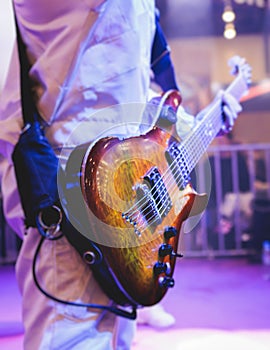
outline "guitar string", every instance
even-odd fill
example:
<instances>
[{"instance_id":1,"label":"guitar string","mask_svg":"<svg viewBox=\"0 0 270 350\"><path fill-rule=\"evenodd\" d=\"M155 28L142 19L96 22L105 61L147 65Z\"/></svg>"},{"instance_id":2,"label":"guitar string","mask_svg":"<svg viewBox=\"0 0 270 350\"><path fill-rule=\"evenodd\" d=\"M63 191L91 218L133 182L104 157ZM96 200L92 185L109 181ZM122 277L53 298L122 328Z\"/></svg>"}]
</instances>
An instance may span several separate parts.
<instances>
[{"instance_id":1,"label":"guitar string","mask_svg":"<svg viewBox=\"0 0 270 350\"><path fill-rule=\"evenodd\" d=\"M171 172L168 171L171 170L176 170L176 169L178 166L178 157L183 155L181 153L171 164L169 168L167 168L162 178L164 178L167 173L169 173L172 178ZM142 199L134 204L129 210L129 212L135 207L136 207L140 209L142 208L137 206L143 201L143 197ZM188 136L181 144L180 142L181 149L184 149L183 145L184 145L189 138ZM159 185L159 182L161 182L161 178L155 185L152 189L152 190L156 188L155 187ZM197 125L198 127L200 123L201 125L201 120Z\"/></svg>"},{"instance_id":2,"label":"guitar string","mask_svg":"<svg viewBox=\"0 0 270 350\"><path fill-rule=\"evenodd\" d=\"M180 187L184 184L185 180L183 180L179 182L179 178L181 178L183 174L181 174L175 178L175 177L172 173L172 171L178 168L179 164L179 160L182 156L181 149L184 149L180 143L180 153L166 170L171 171L169 173L170 180L174 179L173 180L179 183ZM205 131L202 127L203 126L204 118L203 119L200 123L199 122L197 127L197 131L200 136L200 144L204 138L206 138ZM191 145L185 148L195 149L199 148L192 145L194 144L197 145L196 142L196 138L194 138L190 140L190 137L187 137L184 141L183 143L189 145L187 144ZM147 215L146 211L149 207L149 206L144 208L142 207L146 204L145 203L144 201L142 206L138 206L138 202L134 205L138 207L136 208L136 212L142 212L145 216ZM167 171L166 171L162 178L166 180L163 182L167 182L166 175L167 175ZM151 190L156 189L154 188L158 186L161 181L160 179ZM131 214L129 214L129 217L134 216L135 213ZM217 117L220 118L220 112ZM160 202L156 204L159 206ZM168 188L168 191L170 191L170 188ZM143 202L144 198L142 198ZM134 219L131 220L134 221ZM197 139L199 138L198 136ZM129 211L130 212L131 208Z\"/></svg>"},{"instance_id":3,"label":"guitar string","mask_svg":"<svg viewBox=\"0 0 270 350\"><path fill-rule=\"evenodd\" d=\"M197 162L201 156L200 154L198 157L198 151L197 153L198 145L199 144L202 145L204 150L200 153L204 153L207 148L207 147L212 140L213 138L211 134L209 138L205 131L205 129L202 130L202 125L204 128L205 124L201 122L200 129L201 127L200 134L200 140L198 144L195 140L195 142L194 143L195 138L191 139L191 141L186 142L188 146L189 149L187 153L190 154L197 154L197 157L193 157L193 163L189 163L189 169L193 169ZM220 129L222 125L222 123L220 119L221 111L219 110L217 115L215 116L219 118L216 121L216 125L218 122L218 129L214 130L216 134ZM238 84L238 91L240 87L241 89L241 93L246 90L246 84L242 84L242 86L239 86L239 81L234 81L234 85ZM182 157L181 148L185 151L185 148L181 147L180 148L180 152L179 157L176 158ZM230 87L234 88L234 93L236 93L235 89L236 90L237 86L232 86L232 83ZM217 109L217 106L213 107ZM212 132L213 130L208 130ZM179 145L182 146L182 144Z\"/></svg>"},{"instance_id":4,"label":"guitar string","mask_svg":"<svg viewBox=\"0 0 270 350\"><path fill-rule=\"evenodd\" d=\"M179 179L180 178L183 176L180 174L178 175L180 176L174 177L172 175L174 182L169 183L168 190L170 192L174 193L174 196L172 197L178 196L177 192L175 191L178 187ZM149 219L149 223L150 221L152 225L153 224L158 220L154 220L155 218L154 216ZM186 184L185 180L180 179L183 180L180 183L180 187L185 184ZM163 215L166 209L165 207L162 212L161 210L161 216ZM192 166L190 169L192 169L193 166L193 162L189 164ZM208 139L208 137L204 137L207 139ZM203 149L205 150L205 146ZM177 157L176 160L177 162ZM204 153L203 151L202 153ZM197 156L196 158L198 158ZM141 232L143 232L142 230ZM220 115L219 116L220 118ZM162 199L161 200L162 202Z\"/></svg>"},{"instance_id":5,"label":"guitar string","mask_svg":"<svg viewBox=\"0 0 270 350\"><path fill-rule=\"evenodd\" d=\"M194 155L195 153L196 157L190 157L193 161L191 164L189 161L189 169L193 169L197 162L201 156L197 151L198 147L198 144L203 146L202 147L203 151L201 153L203 154L207 148L207 146L211 142L213 138L211 134L209 138L209 135L204 131L206 130L201 128L205 126L203 118L203 123L200 124L198 132L200 138L198 137L196 138L201 140L197 143L195 138L191 139L191 142L189 139L187 143L189 149L188 154ZM235 95L238 91L240 97L244 90L245 92L246 90L246 83L241 82L241 80L236 80L230 85L230 89ZM222 125L221 119L220 118L221 112L219 108L214 112L218 113L217 112L219 113L215 115L216 119L216 128L211 128L207 131L209 132L213 132L214 130L216 135L218 131L219 131ZM165 212L166 208L165 208L161 214L161 215ZM179 157L175 159L181 157L181 153L180 151ZM214 122L215 118L214 119L213 117L212 122ZM178 182L177 178L175 181ZM182 184L185 182L183 180Z\"/></svg>"},{"instance_id":6,"label":"guitar string","mask_svg":"<svg viewBox=\"0 0 270 350\"><path fill-rule=\"evenodd\" d=\"M236 80L234 80L233 84L230 85L230 89L236 96L236 92L238 92L240 97L245 90L246 92L247 84L239 79ZM209 139L210 138L205 135L207 135L204 130L202 134L202 129L198 131L200 131L201 135L199 143L203 145L204 151L207 149L206 145L209 144ZM196 143L192 142L189 141L188 145L192 144L191 145L189 152L194 154L194 146L196 146L195 149L197 156L191 165L192 165L192 169L196 164L199 159L197 149L198 145ZM221 111L219 111L219 114L215 116L218 117L217 123L219 121L218 129L214 130L216 134L222 126L221 118L220 120ZM162 215L166 209L166 207L161 214ZM200 126L200 127L205 124L203 122ZM210 137L211 140L213 138L211 137ZM207 144L205 141L206 138ZM203 143L202 139L204 139ZM213 120L214 122L214 117Z\"/></svg>"},{"instance_id":7,"label":"guitar string","mask_svg":"<svg viewBox=\"0 0 270 350\"><path fill-rule=\"evenodd\" d=\"M179 160L183 155L182 150L185 149L180 142L180 151L179 155L178 155L167 169L167 170L162 177L164 184L168 184L168 180L170 184L166 186L168 192L174 191L178 186L182 187L185 184L186 180L185 178L184 180L182 175L179 171ZM190 149L190 151L199 148L195 147L198 143L197 139L200 139L200 144L204 143L203 144L203 149L206 149L206 145L203 139L209 139L205 133L203 122L204 122L204 118L197 125L198 132L200 136L196 138L188 137L182 142L185 144L189 144L189 147L185 147ZM135 212L129 216L133 216L137 212L141 212L144 216L148 216L146 210L149 209L151 210L150 206L143 208L143 204L141 207L137 207ZM187 167L189 167L189 171L191 171L199 156L196 156L194 161L191 163L190 158L185 158L187 163ZM166 195L164 195L156 204L157 207L163 202ZM156 190L156 189L161 181L159 179L155 185L152 189ZM161 217L167 209L164 207L163 212L161 209ZM173 175L174 168L178 174L177 176ZM220 111L215 111L218 112L217 117L220 118ZM150 217L147 221L151 221L154 217ZM136 221L133 218L132 221Z\"/></svg>"},{"instance_id":8,"label":"guitar string","mask_svg":"<svg viewBox=\"0 0 270 350\"><path fill-rule=\"evenodd\" d=\"M189 150L192 153L197 149L198 145L195 140L197 138L192 138L194 139L189 140L189 145L186 141L181 143L180 144L180 152L179 154L168 168L163 176L157 182L153 187L152 192L154 188L154 193L158 190L160 183L164 178L164 186L167 181L166 177L167 173L167 170L172 170L179 167L179 158L183 157L183 150L186 151L182 144L185 143L188 145ZM209 138L204 130L202 130L202 126L204 126L204 117L199 124L198 130L200 135L200 140L199 144L203 146L204 152L206 150ZM150 208L151 211L150 205L144 208L143 209L144 205L141 205L141 207L138 207L138 201L135 206L137 206L136 211L130 214L129 217L134 217L135 212L140 213L136 217L142 213L145 217L147 214L146 210ZM192 170L197 161L201 156L193 158L193 163L190 163L190 159L184 158L188 163L190 171ZM179 177L183 177L181 173L176 179L172 174L171 171L169 177L173 178L178 184ZM163 202L167 195L165 194L156 204L157 207ZM165 207L161 212L161 216L163 215L167 208ZM235 86L234 87L232 83L230 86L231 90L235 90ZM168 192L172 191L170 183L168 187ZM220 119L220 109L218 111L219 113L215 116ZM152 218L151 217L147 220L152 224L156 221L151 222ZM185 179L180 183L180 187L185 183ZM137 220L132 219L131 222L136 222ZM233 81L234 85L236 85L236 80ZM173 189L178 188L175 184ZM146 198L143 198L139 201L142 201ZM137 230L141 227L137 226ZM220 120L220 127L222 125ZM206 138L207 144L205 142L204 142ZM214 131L209 129L208 131ZM155 220L159 220L159 216L158 218ZM212 141L212 136L210 138ZM129 211L130 213L131 207ZM246 90L246 83L245 88ZM219 128L217 131L218 132ZM197 154L199 153L194 153Z\"/></svg>"}]
</instances>

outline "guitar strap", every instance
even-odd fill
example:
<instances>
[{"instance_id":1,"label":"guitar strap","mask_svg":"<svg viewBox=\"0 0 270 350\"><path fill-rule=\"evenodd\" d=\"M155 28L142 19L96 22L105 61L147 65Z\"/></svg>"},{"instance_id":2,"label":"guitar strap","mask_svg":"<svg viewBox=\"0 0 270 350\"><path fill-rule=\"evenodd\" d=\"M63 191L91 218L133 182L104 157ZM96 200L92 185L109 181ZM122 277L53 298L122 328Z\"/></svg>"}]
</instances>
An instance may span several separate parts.
<instances>
[{"instance_id":1,"label":"guitar strap","mask_svg":"<svg viewBox=\"0 0 270 350\"><path fill-rule=\"evenodd\" d=\"M23 114L24 126L18 142L15 146L12 156L14 164L17 182L23 209L25 214L27 227L37 227L41 235L40 243L36 251L33 262L33 277L37 287L43 294L51 299L64 304L106 310L123 317L131 319L136 319L136 305L130 303L118 288L98 247L91 241L78 232L71 224L61 207L58 195L57 181L58 165L58 159L44 134L40 123L41 117L37 111L31 91L31 83L29 77L29 73L30 65L27 58L25 45L22 40L14 8L20 67L20 79L22 114ZM62 237L60 227L60 223L65 236L83 258L89 247L99 258L90 267L94 274L102 277L98 279L105 282L100 283L106 293L112 300L112 306L102 305L78 303L62 300L48 293L39 283L37 278L36 267L37 258L44 239L58 239ZM117 305L127 306L131 306L131 311ZM61 176L65 176L64 172L60 172Z\"/></svg>"},{"instance_id":2,"label":"guitar strap","mask_svg":"<svg viewBox=\"0 0 270 350\"><path fill-rule=\"evenodd\" d=\"M37 227L40 233L45 236L49 233L59 231L62 214L59 202L57 186L58 159L45 136L41 123L41 117L35 104L32 92L32 84L29 77L30 64L28 61L26 53L26 47L22 39L17 21L15 7L14 12L20 67L20 89L22 114L24 125L18 141L13 150L12 156L21 202L25 216L25 223L26 227Z\"/></svg>"},{"instance_id":3,"label":"guitar strap","mask_svg":"<svg viewBox=\"0 0 270 350\"><path fill-rule=\"evenodd\" d=\"M15 11L15 7L14 9L15 25L18 49L20 66L20 86L21 102L22 114L24 122L25 127L28 123L32 123L38 119L38 114L31 92L31 84L29 76L30 65L26 55L26 48L24 43L22 40L19 28Z\"/></svg>"}]
</instances>

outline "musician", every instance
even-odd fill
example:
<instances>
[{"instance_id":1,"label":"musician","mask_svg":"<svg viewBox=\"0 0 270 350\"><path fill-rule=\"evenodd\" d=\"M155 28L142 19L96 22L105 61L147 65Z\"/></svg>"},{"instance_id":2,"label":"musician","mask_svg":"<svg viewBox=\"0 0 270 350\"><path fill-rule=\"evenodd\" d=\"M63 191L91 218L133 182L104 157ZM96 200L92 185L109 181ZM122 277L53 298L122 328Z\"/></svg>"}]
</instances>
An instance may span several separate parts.
<instances>
[{"instance_id":1,"label":"musician","mask_svg":"<svg viewBox=\"0 0 270 350\"><path fill-rule=\"evenodd\" d=\"M30 77L33 82L33 92L38 110L41 116L47 138L57 154L70 135L75 126L86 120L92 125L92 134L88 135L89 140L94 140L100 132L105 131L113 125L114 121L107 118L96 120L92 113L105 107L116 104L147 101L150 82L150 76L152 45L157 27L154 0L86 0L82 1L68 0L49 1L41 0L13 0L20 31L27 48L27 55L31 66ZM6 218L9 224L23 240L16 266L16 273L20 290L22 294L22 308L25 331L24 350L81 349L110 350L130 349L133 334L134 322L105 311L67 306L48 299L37 289L32 276L32 262L40 236L35 228L29 228L25 234L24 217L19 200L11 155L20 133L22 125L17 53L15 49L12 59L8 75L1 97L0 126L1 178ZM74 301L110 305L110 300L101 289L92 274L75 249L68 242L65 237L55 241L45 240L38 263L41 283L52 294L62 299ZM173 75L173 68L170 61L169 50L165 50L154 62L153 69L157 83L165 90L178 88ZM230 95L226 94L222 97L225 120L223 128L225 132L232 126L240 107Z\"/></svg>"}]
</instances>

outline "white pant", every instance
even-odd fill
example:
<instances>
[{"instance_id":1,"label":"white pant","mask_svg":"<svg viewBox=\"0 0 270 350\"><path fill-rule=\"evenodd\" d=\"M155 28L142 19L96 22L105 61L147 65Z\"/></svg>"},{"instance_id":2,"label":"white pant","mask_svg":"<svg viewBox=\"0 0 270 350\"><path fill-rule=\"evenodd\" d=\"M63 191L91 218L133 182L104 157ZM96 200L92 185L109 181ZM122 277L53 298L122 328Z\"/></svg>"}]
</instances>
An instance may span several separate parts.
<instances>
[{"instance_id":1,"label":"white pant","mask_svg":"<svg viewBox=\"0 0 270 350\"><path fill-rule=\"evenodd\" d=\"M32 273L33 257L41 235L34 229L29 229L25 238L16 265L16 272L19 285L23 298L23 318L25 329L24 350L54 350L58 349L65 350L71 349L78 350L92 349L97 350L126 350L130 348L136 325L135 321L116 316L106 311L74 306L69 306L53 301L42 294L37 288L33 280ZM102 291L94 278L90 269L82 260L78 253L64 238L54 241L44 240L37 264L38 278L41 286L47 291L58 298L71 301L109 305L109 299Z\"/></svg>"}]
</instances>

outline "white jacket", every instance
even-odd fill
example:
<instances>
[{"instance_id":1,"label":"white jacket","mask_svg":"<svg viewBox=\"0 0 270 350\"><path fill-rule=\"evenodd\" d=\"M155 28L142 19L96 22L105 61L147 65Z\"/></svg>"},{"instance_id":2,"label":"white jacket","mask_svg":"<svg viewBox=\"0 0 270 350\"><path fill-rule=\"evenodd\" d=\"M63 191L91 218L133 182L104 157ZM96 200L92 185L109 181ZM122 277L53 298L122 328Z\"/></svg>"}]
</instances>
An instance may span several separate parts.
<instances>
[{"instance_id":1,"label":"white jacket","mask_svg":"<svg viewBox=\"0 0 270 350\"><path fill-rule=\"evenodd\" d=\"M155 27L154 0L24 0L14 0L20 29L28 49L27 54L32 65L31 76L34 81L38 108L46 126L46 135L57 152L70 140L76 144L84 141L83 136L88 140L94 140L100 132L112 127L116 123L129 122L130 114L123 113L116 118L113 114L99 115L92 113L108 106L137 102L146 103L150 80L150 56ZM120 320L125 329L117 331L112 313L104 315L90 309L64 307L43 296L34 284L31 271L34 253L39 240L39 234L32 228L24 238L16 266L17 278L23 298L23 315L25 330L24 349L90 349L101 350L118 349L117 343L122 342L123 349L128 349L132 338L132 321ZM54 242L46 240L39 264L43 287L56 296L64 299L105 304L110 302L100 289L88 267L82 261L75 250L63 239ZM19 199L11 156L14 146L18 139L22 125L17 54L15 49L7 79L7 82L2 92L0 104L0 141L2 190L4 201L5 216L10 226L22 237L24 232L23 215ZM73 130L83 122L88 125L86 134L73 137ZM134 117L140 122L141 116L133 113Z\"/></svg>"},{"instance_id":2,"label":"white jacket","mask_svg":"<svg viewBox=\"0 0 270 350\"><path fill-rule=\"evenodd\" d=\"M18 20L22 36L27 46L27 53L32 66L30 74L35 84L35 94L39 111L46 125L46 136L56 150L60 150L68 141L77 144L94 139L103 131L112 127L117 123L121 124L132 120L140 122L141 115L123 113L118 115L93 113L101 109L113 105L137 102L146 103L150 81L150 63L151 47L155 29L155 21L154 0L131 0L127 1L117 0L52 1L38 0L14 0ZM14 145L18 139L22 125L17 52L15 48L6 82L0 99L0 151L4 159L1 167L4 204L7 219L14 230L22 235L22 216L18 199L11 158ZM82 123L87 123L87 132L74 138L72 132Z\"/></svg>"}]
</instances>

